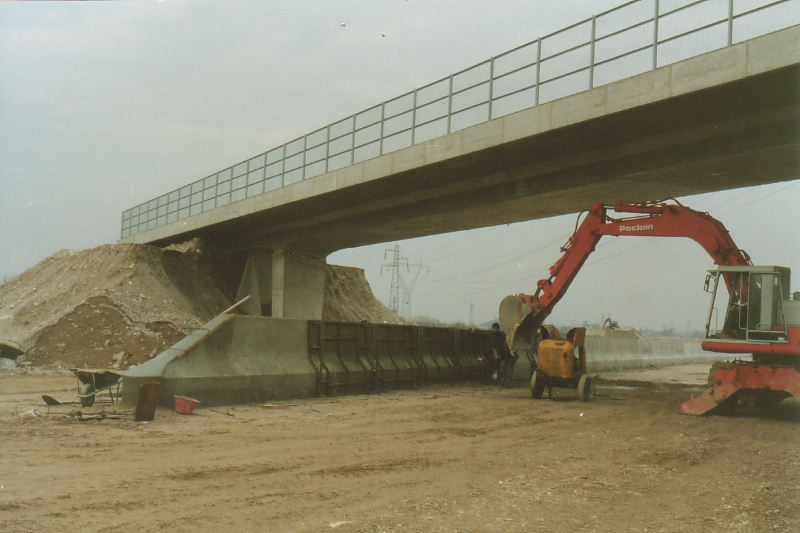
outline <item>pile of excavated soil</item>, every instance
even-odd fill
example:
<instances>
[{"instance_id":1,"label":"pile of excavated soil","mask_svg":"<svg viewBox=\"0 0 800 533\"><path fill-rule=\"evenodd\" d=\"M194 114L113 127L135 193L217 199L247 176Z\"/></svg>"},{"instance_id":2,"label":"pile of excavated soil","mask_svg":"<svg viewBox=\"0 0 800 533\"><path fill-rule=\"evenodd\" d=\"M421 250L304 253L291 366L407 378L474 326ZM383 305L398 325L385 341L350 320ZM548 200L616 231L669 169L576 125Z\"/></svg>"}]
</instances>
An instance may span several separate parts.
<instances>
[{"instance_id":1,"label":"pile of excavated soil","mask_svg":"<svg viewBox=\"0 0 800 533\"><path fill-rule=\"evenodd\" d=\"M327 264L322 319L326 321L349 322L359 322L364 321L372 323L409 324L411 323L401 318L385 305L376 299L366 278L363 269L331 265Z\"/></svg>"},{"instance_id":2,"label":"pile of excavated soil","mask_svg":"<svg viewBox=\"0 0 800 533\"><path fill-rule=\"evenodd\" d=\"M244 264L236 258L214 251L208 252L199 240L164 249L138 244L105 245L88 250L58 252L0 287L0 338L20 343L28 350L25 359L35 366L58 365L88 368L124 368L144 362L173 344L231 305ZM364 321L382 323L407 323L375 299L361 269L329 265L327 270L322 320L337 321Z\"/></svg>"},{"instance_id":3,"label":"pile of excavated soil","mask_svg":"<svg viewBox=\"0 0 800 533\"><path fill-rule=\"evenodd\" d=\"M108 367L116 354L122 367L140 363L169 346L228 306L230 302L216 287L212 279L199 265L195 250L185 251L165 250L145 245L122 244L102 246L77 252L60 251L0 287L0 317L5 317L0 336L20 342L29 349L25 358L36 366L59 363L84 367Z\"/></svg>"},{"instance_id":4,"label":"pile of excavated soil","mask_svg":"<svg viewBox=\"0 0 800 533\"><path fill-rule=\"evenodd\" d=\"M617 329L617 330L609 328L587 327L586 334L588 336L599 336L609 338L629 339L638 340L645 339L646 337L634 329Z\"/></svg>"}]
</instances>

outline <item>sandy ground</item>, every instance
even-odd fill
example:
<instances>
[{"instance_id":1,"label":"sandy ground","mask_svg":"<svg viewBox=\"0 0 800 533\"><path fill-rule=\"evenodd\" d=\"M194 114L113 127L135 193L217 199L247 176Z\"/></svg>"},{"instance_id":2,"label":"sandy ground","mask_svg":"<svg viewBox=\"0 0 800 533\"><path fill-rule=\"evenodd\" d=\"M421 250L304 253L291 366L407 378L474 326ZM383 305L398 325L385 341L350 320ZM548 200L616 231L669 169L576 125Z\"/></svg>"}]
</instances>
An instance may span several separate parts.
<instances>
[{"instance_id":1,"label":"sandy ground","mask_svg":"<svg viewBox=\"0 0 800 533\"><path fill-rule=\"evenodd\" d=\"M472 384L445 385L378 395L298 400L282 409L253 405L213 410L200 408L190 417L159 408L154 422L136 423L129 414L120 420L77 421L61 415L77 407L62 406L39 418L23 419L16 414L35 404L44 415L43 393L69 401L78 382L71 374L1 371L0 385L0 531L270 531L335 532L642 531L733 532L800 531L800 402L788 399L769 412L747 411L733 417L693 417L677 414L677 405L703 389L682 384L677 372L703 383L705 369L628 373L647 387L598 385L599 397L585 404L577 401L573 390L558 390L554 399L533 400L523 384L510 391ZM121 411L120 406L96 406L83 412Z\"/></svg>"}]
</instances>

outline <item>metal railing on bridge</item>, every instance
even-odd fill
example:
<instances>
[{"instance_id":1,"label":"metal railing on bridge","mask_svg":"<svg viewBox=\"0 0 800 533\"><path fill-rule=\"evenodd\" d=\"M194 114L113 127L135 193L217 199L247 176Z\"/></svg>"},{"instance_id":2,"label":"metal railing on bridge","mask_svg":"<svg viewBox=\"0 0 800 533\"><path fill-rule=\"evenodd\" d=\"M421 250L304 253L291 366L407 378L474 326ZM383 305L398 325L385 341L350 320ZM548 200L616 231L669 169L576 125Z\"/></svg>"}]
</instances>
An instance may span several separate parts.
<instances>
[{"instance_id":1,"label":"metal railing on bridge","mask_svg":"<svg viewBox=\"0 0 800 533\"><path fill-rule=\"evenodd\" d=\"M798 24L800 20L800 0L635 0L577 23L326 126L259 155L123 212L121 238L129 236L401 149L490 120L629 77Z\"/></svg>"}]
</instances>

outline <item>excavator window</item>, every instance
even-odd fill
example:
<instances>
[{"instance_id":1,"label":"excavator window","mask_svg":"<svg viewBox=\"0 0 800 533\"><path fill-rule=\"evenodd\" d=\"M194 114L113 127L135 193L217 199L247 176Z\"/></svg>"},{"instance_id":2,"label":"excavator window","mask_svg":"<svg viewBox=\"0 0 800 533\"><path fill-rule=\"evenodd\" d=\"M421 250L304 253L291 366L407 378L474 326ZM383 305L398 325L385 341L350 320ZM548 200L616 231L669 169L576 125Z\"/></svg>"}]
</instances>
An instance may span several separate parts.
<instances>
[{"instance_id":1,"label":"excavator window","mask_svg":"<svg viewBox=\"0 0 800 533\"><path fill-rule=\"evenodd\" d=\"M710 338L762 341L786 341L785 320L782 301L789 301L789 272L777 271L775 272L744 272L712 273L711 279L715 279L714 296L706 336ZM718 330L715 320L722 309L726 310L722 329ZM727 300L727 305L723 304L727 295L725 289L726 282L730 288L730 294Z\"/></svg>"},{"instance_id":2,"label":"excavator window","mask_svg":"<svg viewBox=\"0 0 800 533\"><path fill-rule=\"evenodd\" d=\"M748 273L736 273L731 275L730 279L731 287L730 297L726 310L725 318L721 332L716 332L716 336L722 338L738 338L743 339L746 337L747 321L747 311L748 313L747 301ZM715 295L718 297L722 296L721 288L717 286L715 291L720 291Z\"/></svg>"},{"instance_id":3,"label":"excavator window","mask_svg":"<svg viewBox=\"0 0 800 533\"><path fill-rule=\"evenodd\" d=\"M781 276L777 273L769 273L767 274L751 274L749 286L750 300L748 312L749 316L747 329L749 339L758 340L785 340L785 322L783 311L782 300L788 300L788 288L782 288L789 283L781 283Z\"/></svg>"}]
</instances>

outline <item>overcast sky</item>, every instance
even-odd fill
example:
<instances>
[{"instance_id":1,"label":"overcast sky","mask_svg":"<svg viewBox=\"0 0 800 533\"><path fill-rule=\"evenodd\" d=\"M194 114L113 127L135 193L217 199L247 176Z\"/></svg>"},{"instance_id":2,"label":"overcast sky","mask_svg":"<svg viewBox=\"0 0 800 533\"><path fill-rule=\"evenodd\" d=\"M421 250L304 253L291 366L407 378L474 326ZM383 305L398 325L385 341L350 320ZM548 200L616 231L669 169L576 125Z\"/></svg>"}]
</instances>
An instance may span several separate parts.
<instances>
[{"instance_id":1,"label":"overcast sky","mask_svg":"<svg viewBox=\"0 0 800 533\"><path fill-rule=\"evenodd\" d=\"M16 275L60 249L83 249L118 240L122 211L340 119L619 4L622 0L456 1L427 0L335 1L247 2L0 2L0 277ZM400 242L402 256L425 265L412 295L412 312L450 321L468 321L472 304L476 323L493 319L503 295L533 291L574 227L574 215L547 220ZM556 323L597 321L610 314L624 326L702 328L709 302L702 288L705 270L714 266L697 243L674 239L631 239L604 240L553 314ZM745 190L727 191L686 199L687 203L720 219L757 263L800 267L800 180ZM328 262L363 267L377 297L388 303L390 279L383 253L396 242L334 253ZM409 283L415 272L403 271Z\"/></svg>"}]
</instances>

